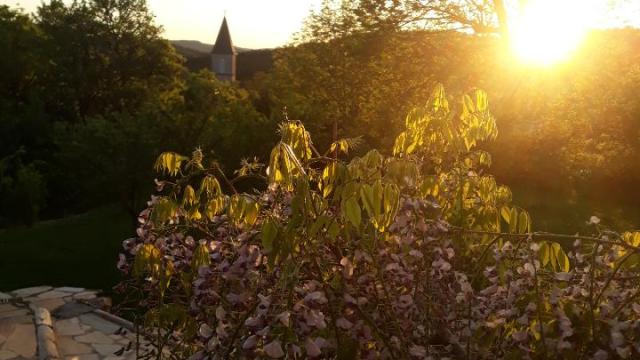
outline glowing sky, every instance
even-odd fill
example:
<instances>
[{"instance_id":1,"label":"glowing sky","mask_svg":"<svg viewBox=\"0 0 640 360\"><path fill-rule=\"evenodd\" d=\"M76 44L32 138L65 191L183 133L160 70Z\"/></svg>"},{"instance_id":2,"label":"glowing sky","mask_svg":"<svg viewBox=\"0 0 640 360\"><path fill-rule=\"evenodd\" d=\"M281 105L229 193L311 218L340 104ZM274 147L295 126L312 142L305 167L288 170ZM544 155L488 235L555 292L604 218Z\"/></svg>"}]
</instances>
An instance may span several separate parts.
<instances>
[{"instance_id":1,"label":"glowing sky","mask_svg":"<svg viewBox=\"0 0 640 360\"><path fill-rule=\"evenodd\" d=\"M156 17L156 22L164 27L166 38L174 40L197 40L207 43L214 43L223 16L226 12L234 44L241 47L256 48L273 47L283 45L289 41L294 33L300 29L305 18L312 8L317 8L322 0L148 0L149 8ZM640 20L640 0L589 0L605 4L614 3L620 5L616 12L603 11L604 18L597 19L597 27L633 25L637 27ZM34 11L42 0L0 0L0 4L23 7L28 12ZM579 7L576 11L582 11Z\"/></svg>"},{"instance_id":2,"label":"glowing sky","mask_svg":"<svg viewBox=\"0 0 640 360\"><path fill-rule=\"evenodd\" d=\"M304 20L311 9L319 4L321 0L148 0L148 4L151 11L156 17L156 22L164 27L166 37L173 40L198 40L210 44L214 42L225 11L226 13L234 45L242 47L253 48L273 47L283 45L289 41L293 33L300 29ZM0 0L0 4L21 7L30 13L35 10L42 0Z\"/></svg>"}]
</instances>

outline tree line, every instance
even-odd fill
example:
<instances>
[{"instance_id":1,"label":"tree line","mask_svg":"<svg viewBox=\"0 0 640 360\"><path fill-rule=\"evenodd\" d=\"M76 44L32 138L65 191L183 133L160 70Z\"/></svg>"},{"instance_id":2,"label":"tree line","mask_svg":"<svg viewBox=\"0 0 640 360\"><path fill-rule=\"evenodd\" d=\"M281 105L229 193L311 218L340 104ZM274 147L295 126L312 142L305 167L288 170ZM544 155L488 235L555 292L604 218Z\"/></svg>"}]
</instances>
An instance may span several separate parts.
<instances>
[{"instance_id":1,"label":"tree line","mask_svg":"<svg viewBox=\"0 0 640 360\"><path fill-rule=\"evenodd\" d=\"M61 217L107 203L118 202L134 216L144 204L153 178L151 164L161 149L188 150L194 144L218 158L223 166L236 164L267 140L257 129L269 127L268 119L253 108L248 92L233 85L220 82L209 72L189 73L184 66L184 61L161 35L161 28L154 23L145 1L76 1L69 4L56 0L41 4L33 16L7 6L0 6L0 46L5 53L0 62L0 225L32 223L39 218Z\"/></svg>"},{"instance_id":2,"label":"tree line","mask_svg":"<svg viewBox=\"0 0 640 360\"><path fill-rule=\"evenodd\" d=\"M143 206L153 176L150 165L162 149L186 153L195 145L218 160L227 172L243 160L264 152L275 140L272 134L281 119L300 119L313 134L318 149L326 147L337 138L361 137L356 156L372 148L389 149L404 126L407 111L424 103L435 83L442 83L453 93L462 93L476 87L488 91L501 133L495 142L485 146L493 153L494 173L499 180L533 195L532 203L554 199L606 201L623 205L616 217L626 225L635 225L638 215L628 211L640 198L638 189L640 154L640 105L635 99L640 82L639 60L640 32L633 29L595 31L572 61L551 69L522 67L508 54L502 1L456 1L394 0L326 1L308 20L291 44L273 51L273 68L239 84L220 83L209 71L188 72L184 61L162 37L161 28L155 25L144 1L96 1L56 2L43 3L32 16L5 6L0 9L1 43L10 55L0 59L1 78L0 101L0 216L2 224L33 222L38 217L59 217L117 200L133 215Z\"/></svg>"}]
</instances>

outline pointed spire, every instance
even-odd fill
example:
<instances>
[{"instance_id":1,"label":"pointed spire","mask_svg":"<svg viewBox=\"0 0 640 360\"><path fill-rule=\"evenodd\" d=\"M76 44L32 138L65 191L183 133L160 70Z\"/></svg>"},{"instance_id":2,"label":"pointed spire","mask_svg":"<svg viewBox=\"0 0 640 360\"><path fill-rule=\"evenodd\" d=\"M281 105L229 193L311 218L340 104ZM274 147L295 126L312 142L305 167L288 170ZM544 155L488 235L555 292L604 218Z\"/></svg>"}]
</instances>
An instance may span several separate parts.
<instances>
[{"instance_id":1,"label":"pointed spire","mask_svg":"<svg viewBox=\"0 0 640 360\"><path fill-rule=\"evenodd\" d=\"M225 16L222 23L215 43L211 53L214 54L226 54L230 55L232 54L236 54L236 52L232 42L230 32L227 23L226 16Z\"/></svg>"}]
</instances>

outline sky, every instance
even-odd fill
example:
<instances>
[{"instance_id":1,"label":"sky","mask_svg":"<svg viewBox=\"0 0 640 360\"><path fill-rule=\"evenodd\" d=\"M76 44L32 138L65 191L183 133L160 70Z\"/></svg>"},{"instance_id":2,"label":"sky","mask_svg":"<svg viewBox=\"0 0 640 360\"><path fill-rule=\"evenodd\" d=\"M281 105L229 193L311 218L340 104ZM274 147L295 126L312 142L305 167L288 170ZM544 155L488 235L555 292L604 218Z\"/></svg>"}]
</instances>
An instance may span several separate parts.
<instances>
[{"instance_id":1,"label":"sky","mask_svg":"<svg viewBox=\"0 0 640 360\"><path fill-rule=\"evenodd\" d=\"M285 45L301 27L310 10L318 7L322 0L148 0L150 10L156 17L156 23L163 26L166 38L173 40L196 40L210 44L214 43L224 14L226 14L234 45L249 48L267 48ZM584 0L601 4L615 3L624 5L613 14L607 11L600 12L607 18L597 21L604 27L623 24L638 26L640 15L640 0ZM18 6L29 12L35 11L42 0L0 0L0 4Z\"/></svg>"},{"instance_id":2,"label":"sky","mask_svg":"<svg viewBox=\"0 0 640 360\"><path fill-rule=\"evenodd\" d=\"M210 44L214 43L225 12L235 46L250 48L263 48L280 46L286 44L301 27L310 10L320 4L321 0L148 0L148 4L151 11L156 17L156 23L163 26L166 38L173 40L196 40ZM29 12L35 11L42 0L0 0L0 4L13 6L17 5Z\"/></svg>"}]
</instances>

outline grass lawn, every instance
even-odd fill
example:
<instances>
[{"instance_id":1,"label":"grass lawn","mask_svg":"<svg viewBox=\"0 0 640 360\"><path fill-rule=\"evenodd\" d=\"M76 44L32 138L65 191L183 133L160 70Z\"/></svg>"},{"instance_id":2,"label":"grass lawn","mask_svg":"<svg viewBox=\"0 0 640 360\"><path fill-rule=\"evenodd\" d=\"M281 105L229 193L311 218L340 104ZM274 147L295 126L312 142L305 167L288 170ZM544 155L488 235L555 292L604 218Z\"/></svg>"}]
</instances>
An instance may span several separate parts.
<instances>
[{"instance_id":1,"label":"grass lawn","mask_svg":"<svg viewBox=\"0 0 640 360\"><path fill-rule=\"evenodd\" d=\"M134 228L130 217L117 206L96 209L84 214L58 220L42 222L30 228L20 228L0 230L0 291L38 285L67 286L77 286L104 290L108 292L119 279L119 274L115 266L122 241L134 234Z\"/></svg>"}]
</instances>

